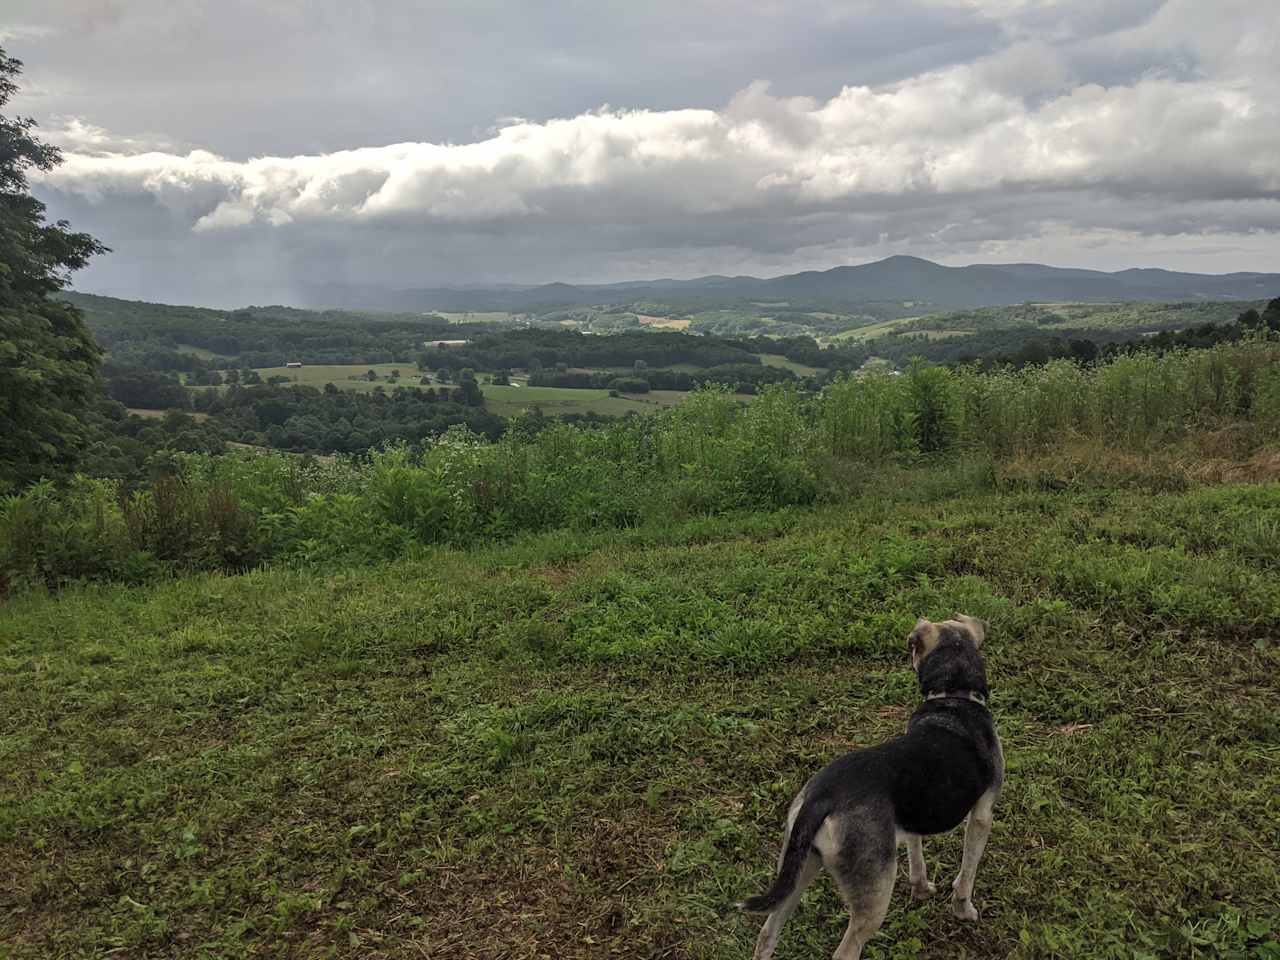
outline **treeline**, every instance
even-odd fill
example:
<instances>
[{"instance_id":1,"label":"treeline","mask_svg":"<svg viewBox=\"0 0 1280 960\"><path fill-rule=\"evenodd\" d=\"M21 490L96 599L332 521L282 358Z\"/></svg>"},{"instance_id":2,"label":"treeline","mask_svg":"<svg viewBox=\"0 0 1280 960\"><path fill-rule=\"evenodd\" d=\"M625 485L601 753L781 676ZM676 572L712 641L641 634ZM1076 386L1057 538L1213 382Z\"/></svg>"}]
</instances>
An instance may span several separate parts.
<instances>
[{"instance_id":1,"label":"treeline","mask_svg":"<svg viewBox=\"0 0 1280 960\"><path fill-rule=\"evenodd\" d=\"M428 348L417 353L418 367L423 370L472 368L478 370L524 369L536 371L562 364L568 367L599 368L632 368L637 361L654 368L683 364L701 367L712 367L730 364L759 364L760 342L696 336L674 332L627 332L603 336L564 330L523 329L480 333L465 345Z\"/></svg>"},{"instance_id":2,"label":"treeline","mask_svg":"<svg viewBox=\"0 0 1280 960\"><path fill-rule=\"evenodd\" d=\"M1260 311L1253 307L1241 312L1233 322L1220 323L1208 322L1178 330L1163 330L1124 336L1119 333L1100 337L1093 331L1072 331L1072 335L1031 338L1016 351L986 359L989 365L1010 364L1016 366L1044 363L1050 360L1065 358L1085 362L1144 352L1162 353L1178 349L1205 349L1221 343L1232 343L1258 331L1280 332L1280 298L1274 298Z\"/></svg>"},{"instance_id":3,"label":"treeline","mask_svg":"<svg viewBox=\"0 0 1280 960\"><path fill-rule=\"evenodd\" d=\"M96 341L120 364L154 370L189 371L233 367L272 367L297 359L309 363L358 364L412 361L426 340L464 338L491 327L478 324L458 325L436 315L366 314L349 311L313 311L279 306L251 307L230 311L125 301L91 295L66 293L63 297L81 309ZM215 355L203 356L193 350Z\"/></svg>"},{"instance_id":4,"label":"treeline","mask_svg":"<svg viewBox=\"0 0 1280 960\"><path fill-rule=\"evenodd\" d=\"M222 390L193 391L180 383L174 375L140 370L106 370L101 385L101 393L82 414L86 431L77 466L86 475L116 479L129 488L164 469L172 451L220 453L229 441L299 453L329 454L336 453L359 454L390 442L418 446L462 424L479 436L495 439L502 433L506 421L483 408L483 395L475 381L464 381L456 387L376 387L369 393L341 391L330 383L322 390L302 386L266 384L255 374ZM164 412L157 416L132 415L126 407Z\"/></svg>"},{"instance_id":5,"label":"treeline","mask_svg":"<svg viewBox=\"0 0 1280 960\"><path fill-rule=\"evenodd\" d=\"M528 385L588 389L609 389L624 393L646 393L653 389L687 391L712 383L727 385L734 393L755 394L763 385L797 381L796 375L789 369L757 363L753 364L725 364L690 372L665 369L650 369L640 366L633 367L633 373L624 377L609 371L588 371L560 369L538 371L530 374Z\"/></svg>"},{"instance_id":6,"label":"treeline","mask_svg":"<svg viewBox=\"0 0 1280 960\"><path fill-rule=\"evenodd\" d=\"M1118 355L1149 350L1164 351L1180 347L1199 348L1238 340L1251 330L1265 327L1274 331L1280 323L1280 308L1274 299L1261 311L1250 307L1233 320L1195 324L1175 330L1145 324L1156 315L1154 305L1133 305L1133 326L1120 328L1075 327L1058 322L1050 333L1039 325L1063 318L1059 314L1035 305L980 309L921 319L895 332L842 345L821 355L825 361L804 360L802 347L787 354L799 362L847 369L877 357L901 368L916 356L945 365L980 363L986 367L1037 365L1056 359L1071 359L1086 363ZM1174 315L1221 315L1222 304L1178 305ZM988 322L1011 324L994 329L968 331L969 326ZM1079 319L1086 319L1088 313L1081 307Z\"/></svg>"},{"instance_id":7,"label":"treeline","mask_svg":"<svg viewBox=\"0 0 1280 960\"><path fill-rule=\"evenodd\" d=\"M378 386L368 393L341 390L328 383L323 390L302 386L232 386L223 391L206 391L195 396L192 409L210 415L235 441L300 453L361 453L389 443L405 443L416 447L460 425L479 436L495 439L502 434L506 421L482 407L482 394L474 382L454 388L397 387L389 392Z\"/></svg>"}]
</instances>

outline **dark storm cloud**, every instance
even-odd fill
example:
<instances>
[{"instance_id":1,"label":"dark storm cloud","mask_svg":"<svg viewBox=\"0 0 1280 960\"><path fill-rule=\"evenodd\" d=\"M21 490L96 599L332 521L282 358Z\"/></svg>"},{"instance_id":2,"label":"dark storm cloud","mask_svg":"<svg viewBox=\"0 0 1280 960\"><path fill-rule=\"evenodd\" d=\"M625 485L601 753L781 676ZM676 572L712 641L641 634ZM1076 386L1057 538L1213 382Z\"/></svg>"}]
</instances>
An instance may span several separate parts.
<instances>
[{"instance_id":1,"label":"dark storm cloud","mask_svg":"<svg viewBox=\"0 0 1280 960\"><path fill-rule=\"evenodd\" d=\"M330 282L415 286L484 281L600 280L716 272L783 272L906 251L943 260L1039 259L1101 267L1153 264L1205 270L1274 269L1280 205L1280 75L1273 64L1280 26L1252 3L1142 0L918 0L914 3L539 5L480 3L433 8L315 4L220 5L78 4L32 7L6 43L26 60L33 91L22 103L67 150L66 164L37 184L54 213L102 236L117 251L82 274L83 287L124 295L225 303L302 299L310 286Z\"/></svg>"}]
</instances>

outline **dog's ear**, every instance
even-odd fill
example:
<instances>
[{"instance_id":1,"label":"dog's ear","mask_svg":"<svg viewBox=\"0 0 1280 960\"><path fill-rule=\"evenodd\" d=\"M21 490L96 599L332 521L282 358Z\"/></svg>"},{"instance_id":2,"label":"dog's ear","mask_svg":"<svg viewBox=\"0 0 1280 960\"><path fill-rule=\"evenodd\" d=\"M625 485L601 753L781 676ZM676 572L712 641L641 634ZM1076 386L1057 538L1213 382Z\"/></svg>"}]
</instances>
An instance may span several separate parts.
<instances>
[{"instance_id":1,"label":"dog's ear","mask_svg":"<svg viewBox=\"0 0 1280 960\"><path fill-rule=\"evenodd\" d=\"M911 657L913 668L918 669L920 663L937 645L939 638L938 626L924 618L920 618L908 637L908 647Z\"/></svg>"},{"instance_id":2,"label":"dog's ear","mask_svg":"<svg viewBox=\"0 0 1280 960\"><path fill-rule=\"evenodd\" d=\"M956 614L955 619L967 628L974 643L975 647L980 649L985 639L988 624L984 621L965 614Z\"/></svg>"}]
</instances>

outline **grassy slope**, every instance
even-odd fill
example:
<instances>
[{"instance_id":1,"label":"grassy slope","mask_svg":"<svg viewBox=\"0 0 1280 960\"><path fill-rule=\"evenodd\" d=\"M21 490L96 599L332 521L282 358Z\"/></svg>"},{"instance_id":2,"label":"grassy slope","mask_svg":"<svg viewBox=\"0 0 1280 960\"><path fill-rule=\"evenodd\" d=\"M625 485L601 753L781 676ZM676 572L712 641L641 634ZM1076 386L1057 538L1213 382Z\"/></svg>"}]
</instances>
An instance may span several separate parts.
<instances>
[{"instance_id":1,"label":"grassy slope","mask_svg":"<svg viewBox=\"0 0 1280 960\"><path fill-rule=\"evenodd\" d=\"M767 881L786 804L806 776L839 751L898 733L917 699L902 640L916 616L968 611L992 621L987 658L1010 773L975 895L984 920L972 928L950 918L945 897L910 903L903 878L872 957L1216 956L1205 937L1263 956L1264 925L1280 900L1274 857L1280 813L1280 658L1273 640L1280 625L1280 484L1224 487L1183 494L1100 492L959 495L920 479L845 507L719 520L613 535L555 534L470 553L439 550L414 561L328 574L272 570L241 577L201 577L156 587L70 590L58 599L13 599L0 612L0 941L14 957L118 956L595 957L747 957L757 924L716 910ZM779 958L827 956L844 926L828 881L822 881L787 930ZM960 858L958 833L926 843L929 866L944 889Z\"/></svg>"}]
</instances>

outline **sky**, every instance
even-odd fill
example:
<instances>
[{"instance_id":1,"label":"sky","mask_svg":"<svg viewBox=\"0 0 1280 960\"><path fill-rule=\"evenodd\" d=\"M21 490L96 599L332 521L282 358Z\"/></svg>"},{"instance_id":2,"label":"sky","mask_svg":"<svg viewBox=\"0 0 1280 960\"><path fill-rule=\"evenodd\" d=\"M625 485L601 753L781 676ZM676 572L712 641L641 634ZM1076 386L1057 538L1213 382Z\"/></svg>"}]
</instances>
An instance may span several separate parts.
<instances>
[{"instance_id":1,"label":"sky","mask_svg":"<svg viewBox=\"0 0 1280 960\"><path fill-rule=\"evenodd\" d=\"M405 289L492 283L593 282L725 274L775 275L910 254L949 264L1028 261L1111 270L1147 265L1205 273L1280 268L1280 0L649 0L643 3L594 0L6 0L0 45L25 64L21 90L6 111L35 119L40 137L61 147L65 162L31 182L51 214L95 235L113 249L75 277L78 289L131 298L219 305L308 302L314 289L333 283Z\"/></svg>"}]
</instances>

